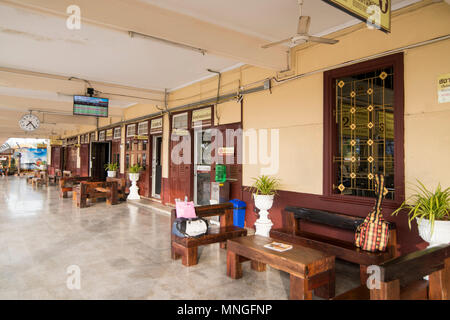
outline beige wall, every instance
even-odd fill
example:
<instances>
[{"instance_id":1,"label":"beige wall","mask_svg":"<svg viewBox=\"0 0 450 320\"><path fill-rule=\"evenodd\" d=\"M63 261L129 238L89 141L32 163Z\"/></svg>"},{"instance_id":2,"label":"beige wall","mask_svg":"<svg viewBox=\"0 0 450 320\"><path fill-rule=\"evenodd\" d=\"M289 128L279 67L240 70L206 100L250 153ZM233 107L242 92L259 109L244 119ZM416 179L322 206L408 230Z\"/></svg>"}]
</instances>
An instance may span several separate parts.
<instances>
[{"instance_id":1,"label":"beige wall","mask_svg":"<svg viewBox=\"0 0 450 320\"><path fill-rule=\"evenodd\" d=\"M319 73L279 85L275 83L271 93L267 91L247 95L244 99L243 118L243 130L278 129L280 140L279 171L277 175L282 181L284 190L317 194L322 194L323 152L323 73ZM408 183L420 179L430 186L435 186L439 181L445 186L450 186L450 171L448 167L450 156L450 104L437 104L437 75L450 73L450 39L434 44L405 51L405 169L408 195ZM336 33L340 43L333 46L315 45L302 45L293 50L294 69L297 74L309 72L341 63L417 43L450 33L450 6L444 2L421 7L426 2L406 8L394 14L392 24L392 33L388 34L375 30L370 30L361 24ZM262 84L261 80L277 75L272 71L250 66L244 66L222 74L221 94L236 92L240 86L250 87ZM169 108L213 97L217 94L217 76L169 93ZM240 122L240 104L234 101L218 105L219 119L215 116L215 124ZM163 163L163 177L168 177L169 151L169 117L164 116ZM124 110L124 120L156 112L156 106L140 104ZM261 164L245 164L243 168L243 184L250 185L251 178L260 174ZM243 144L247 154L251 143L247 142Z\"/></svg>"}]
</instances>

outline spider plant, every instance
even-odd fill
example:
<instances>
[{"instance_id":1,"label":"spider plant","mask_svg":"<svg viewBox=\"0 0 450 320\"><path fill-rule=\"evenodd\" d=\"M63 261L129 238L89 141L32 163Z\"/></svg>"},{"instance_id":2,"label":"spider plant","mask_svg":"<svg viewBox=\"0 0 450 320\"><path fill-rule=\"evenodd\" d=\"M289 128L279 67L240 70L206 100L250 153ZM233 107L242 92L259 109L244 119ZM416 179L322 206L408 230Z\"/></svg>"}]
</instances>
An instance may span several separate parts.
<instances>
[{"instance_id":1,"label":"spider plant","mask_svg":"<svg viewBox=\"0 0 450 320\"><path fill-rule=\"evenodd\" d=\"M117 171L118 167L118 164L116 163L109 163L104 165L105 169L105 171Z\"/></svg>"},{"instance_id":2,"label":"spider plant","mask_svg":"<svg viewBox=\"0 0 450 320\"><path fill-rule=\"evenodd\" d=\"M277 190L280 186L280 181L278 178L262 175L257 178L252 178L254 181L253 185L249 188L248 188L250 192L254 193L256 195L275 195L277 194Z\"/></svg>"},{"instance_id":3,"label":"spider plant","mask_svg":"<svg viewBox=\"0 0 450 320\"><path fill-rule=\"evenodd\" d=\"M417 180L419 184L417 186L417 192L404 202L402 204L399 208L392 213L392 215L397 215L401 210L405 209L409 210L408 213L409 218L408 222L411 230L411 221L417 218L421 220L425 219L429 220L431 225L431 236L434 231L434 224L435 220L450 220L450 187L443 190L439 183L435 191L431 191L426 188L423 183Z\"/></svg>"},{"instance_id":4,"label":"spider plant","mask_svg":"<svg viewBox=\"0 0 450 320\"><path fill-rule=\"evenodd\" d=\"M144 168L138 164L136 164L130 167L129 168L129 173L138 173Z\"/></svg>"}]
</instances>

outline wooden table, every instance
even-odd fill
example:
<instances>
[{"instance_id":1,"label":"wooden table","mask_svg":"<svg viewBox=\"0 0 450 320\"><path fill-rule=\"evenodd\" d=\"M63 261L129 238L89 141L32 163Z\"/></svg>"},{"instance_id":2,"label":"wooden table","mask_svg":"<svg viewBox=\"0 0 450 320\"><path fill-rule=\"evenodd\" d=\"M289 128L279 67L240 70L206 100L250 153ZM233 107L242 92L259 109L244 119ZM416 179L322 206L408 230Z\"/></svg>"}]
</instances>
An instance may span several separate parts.
<instances>
[{"instance_id":1,"label":"wooden table","mask_svg":"<svg viewBox=\"0 0 450 320\"><path fill-rule=\"evenodd\" d=\"M241 263L250 259L252 269L259 272L265 271L267 264L276 269L286 272L290 274L290 300L311 300L313 289L315 295L328 299L334 297L335 293L335 257L319 251L294 244L292 249L284 252L278 252L264 247L264 245L273 242L274 239L257 236L249 236L232 239L227 241L227 275L234 279L238 279L242 277L242 270Z\"/></svg>"}]
</instances>

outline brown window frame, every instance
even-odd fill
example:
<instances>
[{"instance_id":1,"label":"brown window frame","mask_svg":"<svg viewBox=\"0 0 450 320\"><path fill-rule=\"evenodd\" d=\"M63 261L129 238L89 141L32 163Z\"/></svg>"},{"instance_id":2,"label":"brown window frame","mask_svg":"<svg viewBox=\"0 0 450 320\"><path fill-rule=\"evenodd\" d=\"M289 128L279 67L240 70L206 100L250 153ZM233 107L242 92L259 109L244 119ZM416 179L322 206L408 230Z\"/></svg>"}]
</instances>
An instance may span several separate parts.
<instances>
[{"instance_id":1,"label":"brown window frame","mask_svg":"<svg viewBox=\"0 0 450 320\"><path fill-rule=\"evenodd\" d=\"M363 197L337 194L333 192L333 186L335 174L335 166L333 166L333 155L336 154L337 142L337 135L335 123L335 79L388 67L394 66L394 151L395 155L394 162L394 181L395 191L394 200L384 200L384 206L391 208L396 208L405 200L404 145L404 57L403 53L399 53L328 71L324 73L324 143L323 166L323 193L322 200L333 201L344 203L367 205L370 206L375 202L374 198Z\"/></svg>"}]
</instances>

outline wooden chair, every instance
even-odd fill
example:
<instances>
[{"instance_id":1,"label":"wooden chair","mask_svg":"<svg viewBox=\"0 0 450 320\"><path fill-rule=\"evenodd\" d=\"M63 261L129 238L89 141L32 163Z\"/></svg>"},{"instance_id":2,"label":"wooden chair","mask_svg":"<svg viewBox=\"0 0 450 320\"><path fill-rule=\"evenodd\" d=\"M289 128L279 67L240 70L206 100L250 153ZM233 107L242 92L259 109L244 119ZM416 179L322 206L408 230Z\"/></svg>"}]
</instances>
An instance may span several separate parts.
<instances>
[{"instance_id":1,"label":"wooden chair","mask_svg":"<svg viewBox=\"0 0 450 320\"><path fill-rule=\"evenodd\" d=\"M32 174L27 176L27 183L29 184L33 184L33 180L34 178L38 178L40 174L39 171L34 171Z\"/></svg>"},{"instance_id":2,"label":"wooden chair","mask_svg":"<svg viewBox=\"0 0 450 320\"><path fill-rule=\"evenodd\" d=\"M46 171L42 171L38 173L37 176L32 178L31 182L33 187L41 186L44 185L48 186L48 178L47 173Z\"/></svg>"},{"instance_id":3,"label":"wooden chair","mask_svg":"<svg viewBox=\"0 0 450 320\"><path fill-rule=\"evenodd\" d=\"M73 187L77 185L82 181L91 181L94 179L90 177L62 177L59 182L60 190L60 197L63 198L67 198L68 196L68 192L72 192L73 191Z\"/></svg>"},{"instance_id":4,"label":"wooden chair","mask_svg":"<svg viewBox=\"0 0 450 320\"><path fill-rule=\"evenodd\" d=\"M171 256L173 260L182 258L182 264L186 266L192 266L198 264L198 246L211 244L214 243L220 243L220 247L224 249L226 248L226 240L247 235L247 230L233 225L233 205L230 203L226 203L222 204L197 207L195 209L197 217L204 218L216 216L220 216L220 228L209 227L207 235L195 238L182 238L172 234L172 227L176 217L176 211L174 208L171 213L171 222L170 226L171 238Z\"/></svg>"},{"instance_id":5,"label":"wooden chair","mask_svg":"<svg viewBox=\"0 0 450 320\"><path fill-rule=\"evenodd\" d=\"M380 281L378 289L369 290L365 284L338 296L333 300L450 300L450 245L446 244L411 253L403 256L392 259L379 265L380 275ZM429 281L422 279L429 274Z\"/></svg>"},{"instance_id":6,"label":"wooden chair","mask_svg":"<svg viewBox=\"0 0 450 320\"><path fill-rule=\"evenodd\" d=\"M365 284L367 279L367 267L370 265L378 265L397 256L398 256L397 237L396 227L394 223L389 223L389 240L387 252L368 252L356 247L354 243L334 238L329 236L306 232L300 230L300 221L304 221L331 227L352 232L355 232L357 227L364 222L364 218L341 214L332 212L289 206L283 212L283 227L279 229L272 229L270 233L270 237L277 240L298 244L322 251L335 256L340 259L361 265L360 266L360 276L361 284Z\"/></svg>"},{"instance_id":7,"label":"wooden chair","mask_svg":"<svg viewBox=\"0 0 450 320\"><path fill-rule=\"evenodd\" d=\"M95 203L97 199L106 198L107 204L114 205L118 204L117 181L105 182L97 182L81 181L79 187L79 192L76 193L76 202L78 207L83 208L87 207L87 202L88 198L91 203Z\"/></svg>"},{"instance_id":8,"label":"wooden chair","mask_svg":"<svg viewBox=\"0 0 450 320\"><path fill-rule=\"evenodd\" d=\"M118 197L120 201L126 201L128 194L126 186L126 179L124 178L115 178L107 177L106 180L108 182L116 181L117 183L118 193Z\"/></svg>"},{"instance_id":9,"label":"wooden chair","mask_svg":"<svg viewBox=\"0 0 450 320\"><path fill-rule=\"evenodd\" d=\"M50 175L49 173L48 178L49 185L58 185L59 183L59 181L62 175L62 173L60 169L55 169L53 174Z\"/></svg>"}]
</instances>

